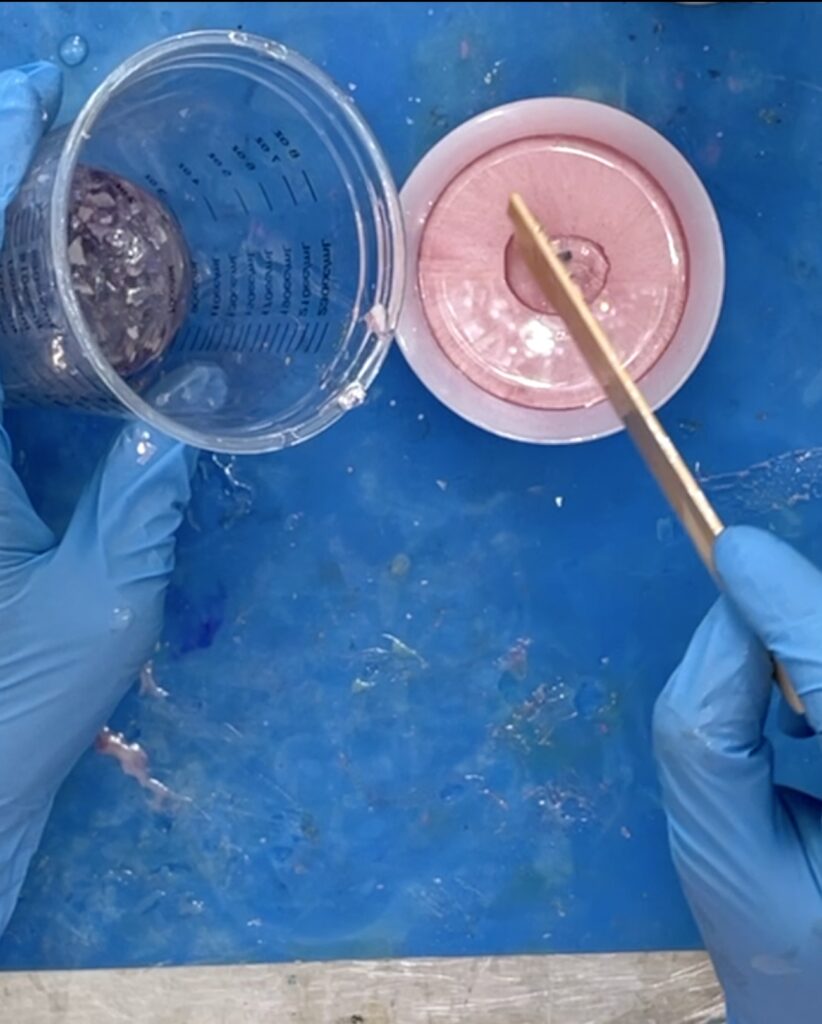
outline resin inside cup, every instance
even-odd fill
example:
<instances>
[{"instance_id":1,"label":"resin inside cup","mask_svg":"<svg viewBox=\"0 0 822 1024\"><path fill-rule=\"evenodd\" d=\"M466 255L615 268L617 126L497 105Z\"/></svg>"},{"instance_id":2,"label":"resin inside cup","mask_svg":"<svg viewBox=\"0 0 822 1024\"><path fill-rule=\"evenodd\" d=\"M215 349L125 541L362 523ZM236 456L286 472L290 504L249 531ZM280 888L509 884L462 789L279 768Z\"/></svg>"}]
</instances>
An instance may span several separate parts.
<instances>
[{"instance_id":1,"label":"resin inside cup","mask_svg":"<svg viewBox=\"0 0 822 1024\"><path fill-rule=\"evenodd\" d=\"M428 216L420 240L417 281L424 314L434 338L450 361L483 390L502 400L535 409L568 410L590 407L604 398L560 318L551 309L517 251L506 210L510 192L520 192L552 238L556 248L634 379L640 379L655 365L676 334L688 296L689 276L688 245L675 208L660 184L634 160L606 144L582 137L554 134L517 139L488 151L463 168L441 193Z\"/></svg>"},{"instance_id":2,"label":"resin inside cup","mask_svg":"<svg viewBox=\"0 0 822 1024\"><path fill-rule=\"evenodd\" d=\"M69 220L67 248L72 283L85 319L102 351L115 370L124 377L135 374L164 353L187 314L191 282L190 259L181 231L170 212L157 198L119 175L83 166L77 168L72 185L72 202Z\"/></svg>"}]
</instances>

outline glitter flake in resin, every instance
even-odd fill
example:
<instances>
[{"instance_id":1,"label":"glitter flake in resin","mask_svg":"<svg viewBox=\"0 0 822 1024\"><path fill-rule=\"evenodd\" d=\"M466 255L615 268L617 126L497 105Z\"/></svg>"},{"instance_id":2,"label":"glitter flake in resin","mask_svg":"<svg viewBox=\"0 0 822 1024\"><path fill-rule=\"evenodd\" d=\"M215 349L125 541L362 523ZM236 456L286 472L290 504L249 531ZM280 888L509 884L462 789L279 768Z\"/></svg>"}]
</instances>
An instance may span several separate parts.
<instances>
[{"instance_id":1,"label":"glitter flake in resin","mask_svg":"<svg viewBox=\"0 0 822 1024\"><path fill-rule=\"evenodd\" d=\"M449 359L476 384L497 397L527 407L562 410L591 406L603 397L564 325L546 302L514 247L506 207L511 192L520 192L543 223L567 267L609 335L626 368L636 380L648 371L668 346L680 322L688 290L687 246L675 210L659 185L633 160L603 144L566 135L523 138L492 150L462 170L442 193L428 217L421 242L418 277L424 311L433 335Z\"/></svg>"}]
</instances>

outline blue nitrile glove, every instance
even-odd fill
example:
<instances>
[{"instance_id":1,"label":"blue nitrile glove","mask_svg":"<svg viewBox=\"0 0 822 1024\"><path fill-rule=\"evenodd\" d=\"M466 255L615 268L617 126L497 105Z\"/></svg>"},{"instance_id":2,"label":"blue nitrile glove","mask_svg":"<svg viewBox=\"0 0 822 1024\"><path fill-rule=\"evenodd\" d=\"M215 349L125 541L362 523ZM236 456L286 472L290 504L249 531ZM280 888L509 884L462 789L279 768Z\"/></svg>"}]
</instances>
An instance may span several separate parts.
<instances>
[{"instance_id":1,"label":"blue nitrile glove","mask_svg":"<svg viewBox=\"0 0 822 1024\"><path fill-rule=\"evenodd\" d=\"M174 563L174 533L188 497L194 454L142 425L133 422L121 433L88 486L61 541L57 541L32 508L11 463L10 439L0 426L0 931L7 923L58 788L82 753L86 750L151 653L161 627L164 593ZM43 130L60 103L60 74L52 65L40 64L0 74L0 217L18 187Z\"/></svg>"},{"instance_id":2,"label":"blue nitrile glove","mask_svg":"<svg viewBox=\"0 0 822 1024\"><path fill-rule=\"evenodd\" d=\"M781 703L782 726L795 736L802 732L816 762L822 753L822 574L793 549L765 532L745 527L728 528L716 541L715 562L726 592L699 627L685 657L657 703L654 732L674 859L690 904L727 996L729 1019L734 1024L817 1024L822 1018L822 805L814 796L774 784L773 745L762 734L774 690L770 650L785 667L806 708L806 724Z\"/></svg>"}]
</instances>

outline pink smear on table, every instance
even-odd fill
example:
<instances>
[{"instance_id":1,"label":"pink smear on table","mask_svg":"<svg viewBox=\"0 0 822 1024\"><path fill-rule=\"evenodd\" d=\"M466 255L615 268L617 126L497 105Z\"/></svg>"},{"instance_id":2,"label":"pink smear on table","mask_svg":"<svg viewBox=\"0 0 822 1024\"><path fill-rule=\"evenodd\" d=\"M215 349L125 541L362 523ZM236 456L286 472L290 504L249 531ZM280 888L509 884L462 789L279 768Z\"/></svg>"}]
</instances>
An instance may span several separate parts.
<instances>
[{"instance_id":1,"label":"pink smear on table","mask_svg":"<svg viewBox=\"0 0 822 1024\"><path fill-rule=\"evenodd\" d=\"M506 209L510 192L519 191L549 233L561 258L609 335L625 367L636 380L648 371L669 345L680 322L688 291L688 255L683 232L672 204L658 183L634 161L609 147L587 139L563 136L529 137L495 148L458 173L437 201L428 218L422 238L418 270L419 291L431 331L448 358L474 382L497 397L516 404L543 409L572 409L593 405L604 397L564 326L533 281L514 244Z\"/></svg>"},{"instance_id":2,"label":"pink smear on table","mask_svg":"<svg viewBox=\"0 0 822 1024\"><path fill-rule=\"evenodd\" d=\"M140 672L139 681L139 695L149 697L160 700L166 700L170 693L159 684L156 679L153 662L149 661L143 667Z\"/></svg>"},{"instance_id":3,"label":"pink smear on table","mask_svg":"<svg viewBox=\"0 0 822 1024\"><path fill-rule=\"evenodd\" d=\"M134 779L145 789L159 799L164 799L172 795L168 787L150 775L148 755L139 743L129 743L122 733L116 733L105 726L98 735L95 742L95 750L103 755L113 757L119 764L124 774Z\"/></svg>"}]
</instances>

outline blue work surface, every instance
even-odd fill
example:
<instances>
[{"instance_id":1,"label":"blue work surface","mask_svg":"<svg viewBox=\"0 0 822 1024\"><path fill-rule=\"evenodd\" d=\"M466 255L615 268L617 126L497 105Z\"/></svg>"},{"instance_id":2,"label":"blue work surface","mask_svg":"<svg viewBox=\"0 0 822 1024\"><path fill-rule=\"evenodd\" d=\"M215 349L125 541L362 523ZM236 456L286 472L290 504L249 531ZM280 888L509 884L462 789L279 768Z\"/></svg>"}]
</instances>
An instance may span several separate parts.
<instances>
[{"instance_id":1,"label":"blue work surface","mask_svg":"<svg viewBox=\"0 0 822 1024\"><path fill-rule=\"evenodd\" d=\"M670 864L650 745L652 704L714 594L712 586L625 438L551 450L505 442L466 425L431 398L394 351L366 406L305 447L265 457L202 459L191 514L183 530L155 677L169 696L131 693L110 724L146 749L153 773L173 794L159 802L109 759L89 751L62 791L0 955L5 967L58 967L372 956L648 949L693 946L699 941ZM767 525L819 558L822 489L820 313L822 309L822 10L810 3L683 6L661 3L20 4L4 5L0 64L55 57L61 40L77 31L90 44L86 62L66 70L65 119L122 57L163 35L206 26L239 27L281 39L327 69L354 97L382 142L399 182L450 127L498 103L545 94L583 95L624 107L658 128L692 160L717 205L727 244L728 284L724 313L712 347L692 380L664 411L664 419L728 520ZM78 486L105 443L112 424L68 414L22 411L8 417L26 484L50 521L64 523Z\"/></svg>"}]
</instances>

